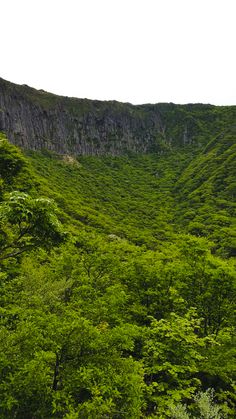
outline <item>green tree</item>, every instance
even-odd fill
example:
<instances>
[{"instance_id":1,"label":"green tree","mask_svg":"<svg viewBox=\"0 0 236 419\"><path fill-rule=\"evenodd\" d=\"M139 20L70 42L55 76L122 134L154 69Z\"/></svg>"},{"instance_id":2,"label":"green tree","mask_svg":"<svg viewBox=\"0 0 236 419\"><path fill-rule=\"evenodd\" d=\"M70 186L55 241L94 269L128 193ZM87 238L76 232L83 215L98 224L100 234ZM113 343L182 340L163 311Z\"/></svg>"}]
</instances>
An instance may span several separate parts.
<instances>
[{"instance_id":1,"label":"green tree","mask_svg":"<svg viewBox=\"0 0 236 419\"><path fill-rule=\"evenodd\" d=\"M0 132L0 200L4 191L16 189L23 190L29 190L32 186L34 182L34 177L29 165L28 162L19 149L7 141L6 137Z\"/></svg>"},{"instance_id":2,"label":"green tree","mask_svg":"<svg viewBox=\"0 0 236 419\"><path fill-rule=\"evenodd\" d=\"M189 312L185 317L181 317L171 312L170 319L152 320L150 327L147 330L143 348L143 357L145 369L145 381L147 385L148 411L149 414L154 413L159 417L169 417L168 409L169 399L172 403L187 399L191 400L192 396L200 384L200 380L195 377L199 370L200 362L203 358L202 353L202 349L205 345L205 338L199 338L196 332L199 328L200 322L196 317L194 312Z\"/></svg>"},{"instance_id":3,"label":"green tree","mask_svg":"<svg viewBox=\"0 0 236 419\"><path fill-rule=\"evenodd\" d=\"M223 419L227 417L223 412L224 406L217 404L214 399L214 389L208 389L204 392L202 391L197 393L194 397L194 402L190 409L187 409L187 406L179 403L175 406L170 408L171 414L172 419L192 419L196 418L205 419Z\"/></svg>"},{"instance_id":4,"label":"green tree","mask_svg":"<svg viewBox=\"0 0 236 419\"><path fill-rule=\"evenodd\" d=\"M54 245L60 244L66 237L61 224L56 216L56 208L54 204L51 200L44 198L33 198L28 194L20 192L12 192L2 203L0 207L0 260L18 256L24 252L38 247L49 248Z\"/></svg>"}]
</instances>

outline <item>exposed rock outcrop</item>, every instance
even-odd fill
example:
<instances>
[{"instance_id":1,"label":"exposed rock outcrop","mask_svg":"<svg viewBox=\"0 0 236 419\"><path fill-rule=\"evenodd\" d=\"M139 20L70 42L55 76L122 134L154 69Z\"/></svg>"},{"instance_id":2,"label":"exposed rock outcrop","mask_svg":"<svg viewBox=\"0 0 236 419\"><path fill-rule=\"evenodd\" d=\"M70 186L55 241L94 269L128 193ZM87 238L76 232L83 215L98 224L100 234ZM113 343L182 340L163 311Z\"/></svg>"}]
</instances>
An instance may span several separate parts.
<instances>
[{"instance_id":1,"label":"exposed rock outcrop","mask_svg":"<svg viewBox=\"0 0 236 419\"><path fill-rule=\"evenodd\" d=\"M47 149L63 154L101 155L107 154L116 155L129 152L140 153L146 153L154 151L160 152L176 143L186 144L195 141L196 135L200 129L191 116L191 106L205 106L205 111L214 108L209 105L188 105L182 106L170 104L144 105L137 106L113 101L104 102L56 96L41 90L37 90L24 85L20 86L6 81L0 78L0 131L4 131L12 143L25 148L34 150L41 149Z\"/></svg>"}]
</instances>

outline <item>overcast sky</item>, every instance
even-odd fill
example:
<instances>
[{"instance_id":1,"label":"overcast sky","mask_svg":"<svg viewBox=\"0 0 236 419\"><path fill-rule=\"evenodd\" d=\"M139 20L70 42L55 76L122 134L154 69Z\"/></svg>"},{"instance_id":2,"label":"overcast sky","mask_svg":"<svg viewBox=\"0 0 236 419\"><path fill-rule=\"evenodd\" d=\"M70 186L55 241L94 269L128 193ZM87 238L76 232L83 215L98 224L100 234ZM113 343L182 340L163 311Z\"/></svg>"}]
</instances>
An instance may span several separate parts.
<instances>
[{"instance_id":1,"label":"overcast sky","mask_svg":"<svg viewBox=\"0 0 236 419\"><path fill-rule=\"evenodd\" d=\"M25 84L61 95L104 100L115 100L134 103L155 103L160 102L191 103L198 102L222 105L236 104L236 0L42 0L0 0L1 26L0 77L19 84Z\"/></svg>"}]
</instances>

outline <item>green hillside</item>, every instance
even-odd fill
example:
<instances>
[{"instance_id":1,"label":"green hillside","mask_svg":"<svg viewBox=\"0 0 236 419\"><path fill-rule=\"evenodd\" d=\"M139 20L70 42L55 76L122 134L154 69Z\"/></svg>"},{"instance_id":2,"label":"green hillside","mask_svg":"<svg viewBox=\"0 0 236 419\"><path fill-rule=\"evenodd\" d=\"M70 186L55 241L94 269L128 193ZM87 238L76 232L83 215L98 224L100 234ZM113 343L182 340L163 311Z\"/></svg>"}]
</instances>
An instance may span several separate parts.
<instances>
[{"instance_id":1,"label":"green hillside","mask_svg":"<svg viewBox=\"0 0 236 419\"><path fill-rule=\"evenodd\" d=\"M195 106L192 128L198 140L193 144L176 144L168 149L145 155L132 154L117 157L73 156L60 156L54 153L26 151L24 155L1 135L0 144L1 203L0 208L1 319L0 340L0 418L30 419L35 418L127 418L235 418L236 406L235 314L236 310L235 233L235 182L236 176L235 133L230 112L226 113L223 125L220 118L217 128L209 133L209 122L199 121ZM174 125L170 129L168 136L173 135ZM201 123L201 136L196 128Z\"/></svg>"},{"instance_id":2,"label":"green hillside","mask_svg":"<svg viewBox=\"0 0 236 419\"><path fill-rule=\"evenodd\" d=\"M179 203L178 220L182 226L187 226L189 232L198 236L203 236L210 237L216 244L216 251L220 254L226 256L236 256L236 224L235 226L236 206L235 202L236 194L235 186L236 172L236 130L232 129L217 136L211 141L207 145L182 173L175 187L175 195Z\"/></svg>"},{"instance_id":3,"label":"green hillside","mask_svg":"<svg viewBox=\"0 0 236 419\"><path fill-rule=\"evenodd\" d=\"M163 154L132 155L119 157L86 157L58 156L52 153L28 152L28 157L41 181L40 194L52 197L64 212L69 224L105 234L113 234L129 240L138 245L146 244L149 249L155 249L167 240L174 240L175 233L183 232L208 238L215 243L215 253L225 256L235 256L236 249L235 236L235 207L236 152L235 134L227 133L219 136L201 149L189 146L184 148L178 147Z\"/></svg>"}]
</instances>

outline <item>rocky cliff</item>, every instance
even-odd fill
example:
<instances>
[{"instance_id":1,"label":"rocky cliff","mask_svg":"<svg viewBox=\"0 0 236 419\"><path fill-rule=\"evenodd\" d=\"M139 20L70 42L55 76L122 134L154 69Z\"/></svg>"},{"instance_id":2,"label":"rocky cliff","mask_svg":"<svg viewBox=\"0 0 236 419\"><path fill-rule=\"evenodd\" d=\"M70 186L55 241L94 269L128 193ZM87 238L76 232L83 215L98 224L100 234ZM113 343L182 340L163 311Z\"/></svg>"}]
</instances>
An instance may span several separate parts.
<instances>
[{"instance_id":1,"label":"rocky cliff","mask_svg":"<svg viewBox=\"0 0 236 419\"><path fill-rule=\"evenodd\" d=\"M227 124L227 120L232 121L232 111L235 115L235 107L225 108L218 108L208 105L184 105L164 104L135 106L130 104L109 101L105 102L63 97L48 93L42 90L37 90L25 85L20 86L6 81L0 78L0 130L6 133L11 142L21 147L34 150L39 149L47 149L63 154L90 154L94 155L109 154L116 155L131 152L137 153L160 152L177 144L201 143L204 136L221 129L221 121ZM228 109L230 109L231 118L228 118Z\"/></svg>"}]
</instances>

